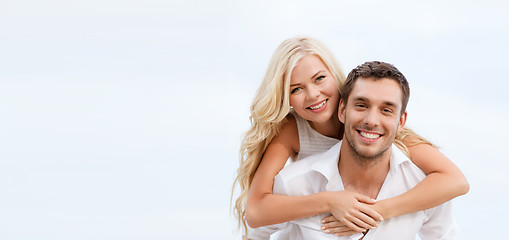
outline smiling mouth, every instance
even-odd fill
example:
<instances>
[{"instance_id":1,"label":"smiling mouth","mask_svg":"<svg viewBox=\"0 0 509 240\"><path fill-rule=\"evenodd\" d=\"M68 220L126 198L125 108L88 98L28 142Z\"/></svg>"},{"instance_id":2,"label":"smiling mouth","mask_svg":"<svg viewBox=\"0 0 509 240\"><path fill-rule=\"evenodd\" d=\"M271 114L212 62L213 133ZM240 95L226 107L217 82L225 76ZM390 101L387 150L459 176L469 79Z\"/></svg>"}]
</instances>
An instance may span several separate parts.
<instances>
[{"instance_id":1,"label":"smiling mouth","mask_svg":"<svg viewBox=\"0 0 509 240\"><path fill-rule=\"evenodd\" d=\"M359 130L357 130L362 137L369 139L376 139L380 137L381 135L382 134L370 133Z\"/></svg>"},{"instance_id":2,"label":"smiling mouth","mask_svg":"<svg viewBox=\"0 0 509 240\"><path fill-rule=\"evenodd\" d=\"M327 99L322 102L316 105L308 107L308 109L315 110L320 108L323 107L328 100Z\"/></svg>"}]
</instances>

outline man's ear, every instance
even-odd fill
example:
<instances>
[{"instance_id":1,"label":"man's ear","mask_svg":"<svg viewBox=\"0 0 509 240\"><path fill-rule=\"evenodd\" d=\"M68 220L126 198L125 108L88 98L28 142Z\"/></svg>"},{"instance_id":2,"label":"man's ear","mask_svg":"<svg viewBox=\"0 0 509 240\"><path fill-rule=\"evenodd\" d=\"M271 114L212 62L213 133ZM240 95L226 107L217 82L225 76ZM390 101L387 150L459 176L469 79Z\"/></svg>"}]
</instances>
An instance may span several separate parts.
<instances>
[{"instance_id":1,"label":"man's ear","mask_svg":"<svg viewBox=\"0 0 509 240\"><path fill-rule=\"evenodd\" d=\"M399 132L404 128L407 118L407 112L405 111L400 117L400 118L397 131Z\"/></svg>"},{"instance_id":2,"label":"man's ear","mask_svg":"<svg viewBox=\"0 0 509 240\"><path fill-rule=\"evenodd\" d=\"M338 107L338 117L340 121L344 124L345 122L345 105L343 99L341 99Z\"/></svg>"}]
</instances>

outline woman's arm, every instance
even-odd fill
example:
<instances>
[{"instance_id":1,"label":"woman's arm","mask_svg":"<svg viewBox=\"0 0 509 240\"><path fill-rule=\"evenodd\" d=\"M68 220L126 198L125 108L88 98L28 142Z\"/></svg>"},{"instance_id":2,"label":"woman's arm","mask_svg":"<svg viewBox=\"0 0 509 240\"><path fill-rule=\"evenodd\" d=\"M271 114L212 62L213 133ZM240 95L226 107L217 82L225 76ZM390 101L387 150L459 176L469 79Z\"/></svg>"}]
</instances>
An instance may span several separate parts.
<instances>
[{"instance_id":1,"label":"woman's arm","mask_svg":"<svg viewBox=\"0 0 509 240\"><path fill-rule=\"evenodd\" d=\"M467 180L458 167L437 149L428 144L423 143L407 147L410 153L411 159L420 169L424 171L427 175L421 182L407 192L393 198L379 201L371 206L386 219L409 213L423 210L434 207L461 195L466 194L469 190L469 185ZM403 143L406 144L411 142L403 140Z\"/></svg>"},{"instance_id":2,"label":"woman's arm","mask_svg":"<svg viewBox=\"0 0 509 240\"><path fill-rule=\"evenodd\" d=\"M273 188L274 178L277 174L284 166L289 157L299 151L299 142L297 126L294 118L289 118L282 128L279 134L272 139L265 152L259 166L255 173L251 184L249 190L246 207L246 221L252 227L258 227L277 223L286 222L291 220L318 214L326 210L326 208L322 201L318 198L318 195L312 195L298 198L287 196L273 194ZM301 208L300 212L293 211ZM304 209L300 206L309 206Z\"/></svg>"},{"instance_id":3,"label":"woman's arm","mask_svg":"<svg viewBox=\"0 0 509 240\"><path fill-rule=\"evenodd\" d=\"M285 222L315 215L326 212L330 212L338 218L344 221L347 225L360 232L370 227L377 227L377 222L371 218L379 219L381 216L361 202L368 202L373 203L368 197L355 193L345 191L333 192L322 192L305 196L289 196L273 194L273 190L274 178L277 174L284 166L289 157L299 151L298 131L295 119L289 118L281 130L280 134L273 139L267 148L252 181L247 199L246 214L246 219L249 225L254 228L262 226ZM356 224L362 227L360 228L354 225Z\"/></svg>"}]
</instances>

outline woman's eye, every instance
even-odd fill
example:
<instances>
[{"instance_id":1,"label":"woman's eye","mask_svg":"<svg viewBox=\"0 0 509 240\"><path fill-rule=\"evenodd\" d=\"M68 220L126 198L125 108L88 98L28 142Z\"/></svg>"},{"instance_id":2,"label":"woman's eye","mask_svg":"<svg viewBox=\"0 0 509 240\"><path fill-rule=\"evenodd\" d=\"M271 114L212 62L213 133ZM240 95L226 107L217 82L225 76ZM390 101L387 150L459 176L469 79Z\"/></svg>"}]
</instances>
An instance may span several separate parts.
<instances>
[{"instance_id":1,"label":"woman's eye","mask_svg":"<svg viewBox=\"0 0 509 240\"><path fill-rule=\"evenodd\" d=\"M325 76L320 76L314 81L318 82L324 80Z\"/></svg>"},{"instance_id":2,"label":"woman's eye","mask_svg":"<svg viewBox=\"0 0 509 240\"><path fill-rule=\"evenodd\" d=\"M291 92L292 94L301 90L303 88L297 87L291 90Z\"/></svg>"}]
</instances>

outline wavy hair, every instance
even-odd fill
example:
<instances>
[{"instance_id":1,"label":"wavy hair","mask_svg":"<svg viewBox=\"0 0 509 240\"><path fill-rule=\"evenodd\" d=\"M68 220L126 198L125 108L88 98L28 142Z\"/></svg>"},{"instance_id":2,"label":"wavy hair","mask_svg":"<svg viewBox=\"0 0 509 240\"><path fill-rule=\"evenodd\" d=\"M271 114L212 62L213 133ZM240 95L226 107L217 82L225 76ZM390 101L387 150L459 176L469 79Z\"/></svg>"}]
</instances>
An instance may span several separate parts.
<instances>
[{"instance_id":1,"label":"wavy hair","mask_svg":"<svg viewBox=\"0 0 509 240\"><path fill-rule=\"evenodd\" d=\"M250 118L251 128L243 135L239 154L240 156L239 167L233 184L230 203L233 203L234 192L238 183L240 189L240 193L232 206L234 215L237 219L238 226L244 230L243 239L247 239L247 223L245 219L246 214L245 207L247 196L252 180L267 147L271 141L279 132L290 110L289 98L290 92L290 85L291 73L301 58L310 54L314 54L320 58L334 78L341 96L343 86L346 78L342 70L330 50L318 40L308 37L301 37L297 36L283 41L276 49L270 61L263 80L256 93L250 108ZM399 147L408 155L408 150L401 141L404 138L415 133L408 129L404 129L397 135L395 144ZM417 140L417 145L422 137L418 136L410 139Z\"/></svg>"},{"instance_id":2,"label":"wavy hair","mask_svg":"<svg viewBox=\"0 0 509 240\"><path fill-rule=\"evenodd\" d=\"M340 93L345 77L342 71L330 50L323 44L315 39L307 37L295 37L286 40L281 43L275 51L270 61L263 81L256 93L250 109L251 116L250 117L251 127L243 136L240 149L240 163L234 183L232 191L232 199L235 188L238 182L240 189L240 194L235 202L234 209L234 213L237 218L238 225L244 227L244 238L247 238L247 224L245 218L245 205L248 191L255 173L259 165L263 155L268 145L271 141L279 132L284 121L290 110L289 98L291 73L299 60L308 55L313 54L319 57L331 73L336 81Z\"/></svg>"}]
</instances>

